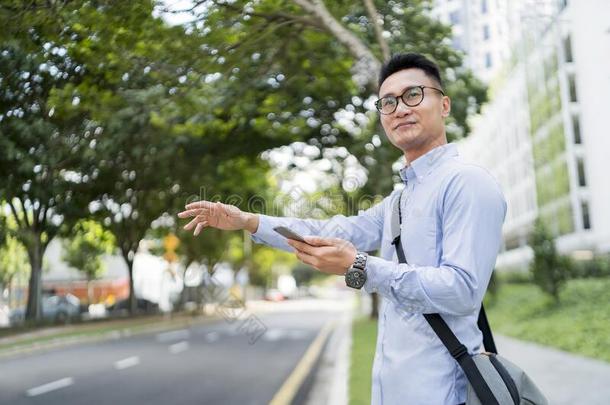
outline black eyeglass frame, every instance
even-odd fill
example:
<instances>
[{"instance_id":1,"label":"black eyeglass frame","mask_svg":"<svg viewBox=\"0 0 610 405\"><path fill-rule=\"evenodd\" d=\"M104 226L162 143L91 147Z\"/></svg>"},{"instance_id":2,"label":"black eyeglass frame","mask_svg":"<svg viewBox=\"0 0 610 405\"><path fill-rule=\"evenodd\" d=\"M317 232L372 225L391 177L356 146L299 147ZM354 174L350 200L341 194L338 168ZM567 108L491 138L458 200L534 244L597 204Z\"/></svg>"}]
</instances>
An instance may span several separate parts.
<instances>
[{"instance_id":1,"label":"black eyeglass frame","mask_svg":"<svg viewBox=\"0 0 610 405\"><path fill-rule=\"evenodd\" d=\"M386 96L379 99L375 101L375 107L379 113L385 115L389 115L395 112L397 108L399 103L399 99L401 99L405 105L411 107L415 107L419 105L423 102L425 95L424 89L427 88L435 90L439 92L444 96L446 95L442 90L434 87L421 85L419 86L413 86L407 87L403 93L399 96ZM421 98L419 102L415 104L411 105L403 98L404 94L415 88L421 88ZM385 113L381 111L381 107L380 104L383 99L390 97L394 98L396 102L393 111Z\"/></svg>"}]
</instances>

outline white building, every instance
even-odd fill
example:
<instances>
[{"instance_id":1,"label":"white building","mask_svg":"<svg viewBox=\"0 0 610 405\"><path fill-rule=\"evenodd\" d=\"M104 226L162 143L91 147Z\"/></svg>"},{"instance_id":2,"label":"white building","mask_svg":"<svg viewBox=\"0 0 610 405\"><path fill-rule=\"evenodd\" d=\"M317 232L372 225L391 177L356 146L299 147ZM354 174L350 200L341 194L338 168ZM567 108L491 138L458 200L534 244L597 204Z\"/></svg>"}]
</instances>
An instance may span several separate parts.
<instances>
[{"instance_id":1,"label":"white building","mask_svg":"<svg viewBox=\"0 0 610 405\"><path fill-rule=\"evenodd\" d=\"M483 81L488 82L496 75L502 65L510 58L511 52L510 44L516 41L515 34L520 30L515 28L514 20L519 21L515 17L522 1L496 0L433 0L432 16L451 26L453 31L453 47L465 53L464 65L471 69Z\"/></svg>"},{"instance_id":2,"label":"white building","mask_svg":"<svg viewBox=\"0 0 610 405\"><path fill-rule=\"evenodd\" d=\"M546 220L558 236L557 243L560 251L582 257L610 251L610 182L606 175L610 146L605 120L610 112L610 104L605 97L610 91L610 2L603 0L584 0L569 2L564 0L556 2L526 2L520 13L521 38L511 45L513 51L491 82L491 101L474 121L473 132L460 146L462 154L488 168L499 180L504 190L509 206L504 228L505 247L498 260L498 268L522 267L532 254L526 244L534 219L539 216Z\"/></svg>"}]
</instances>

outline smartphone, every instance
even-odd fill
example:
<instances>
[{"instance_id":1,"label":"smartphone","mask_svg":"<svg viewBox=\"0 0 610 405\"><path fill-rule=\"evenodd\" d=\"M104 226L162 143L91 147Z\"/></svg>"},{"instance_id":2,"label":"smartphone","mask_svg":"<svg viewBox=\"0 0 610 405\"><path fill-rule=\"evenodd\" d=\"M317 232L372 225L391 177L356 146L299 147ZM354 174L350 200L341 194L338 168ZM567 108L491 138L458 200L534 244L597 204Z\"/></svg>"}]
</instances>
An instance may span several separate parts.
<instances>
[{"instance_id":1,"label":"smartphone","mask_svg":"<svg viewBox=\"0 0 610 405\"><path fill-rule=\"evenodd\" d=\"M286 238L296 240L305 243L307 243L303 237L295 232L286 227L283 226L273 227L274 230Z\"/></svg>"}]
</instances>

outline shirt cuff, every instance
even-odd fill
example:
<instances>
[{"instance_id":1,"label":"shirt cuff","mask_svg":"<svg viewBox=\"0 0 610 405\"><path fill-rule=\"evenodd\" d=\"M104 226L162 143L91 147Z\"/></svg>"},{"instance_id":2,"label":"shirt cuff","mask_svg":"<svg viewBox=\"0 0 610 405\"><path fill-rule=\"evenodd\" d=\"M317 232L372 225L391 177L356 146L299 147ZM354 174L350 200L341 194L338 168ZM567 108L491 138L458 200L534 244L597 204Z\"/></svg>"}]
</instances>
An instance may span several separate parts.
<instances>
[{"instance_id":1,"label":"shirt cuff","mask_svg":"<svg viewBox=\"0 0 610 405\"><path fill-rule=\"evenodd\" d=\"M256 232L252 233L251 236L254 241L258 243L264 243L265 238L270 236L270 232L274 232L270 223L269 217L265 215L259 214L258 217L259 221L258 226Z\"/></svg>"},{"instance_id":2,"label":"shirt cuff","mask_svg":"<svg viewBox=\"0 0 610 405\"><path fill-rule=\"evenodd\" d=\"M368 256L366 267L367 280L364 285L365 290L370 293L386 293L390 288L391 282L396 278L397 264L374 256Z\"/></svg>"},{"instance_id":3,"label":"shirt cuff","mask_svg":"<svg viewBox=\"0 0 610 405\"><path fill-rule=\"evenodd\" d=\"M259 214L259 224L256 232L251 234L251 237L254 242L260 244L265 244L289 252L293 252L294 250L291 246L287 244L287 239L278 233L272 228L282 225L286 226L289 221L288 219L275 217Z\"/></svg>"}]
</instances>

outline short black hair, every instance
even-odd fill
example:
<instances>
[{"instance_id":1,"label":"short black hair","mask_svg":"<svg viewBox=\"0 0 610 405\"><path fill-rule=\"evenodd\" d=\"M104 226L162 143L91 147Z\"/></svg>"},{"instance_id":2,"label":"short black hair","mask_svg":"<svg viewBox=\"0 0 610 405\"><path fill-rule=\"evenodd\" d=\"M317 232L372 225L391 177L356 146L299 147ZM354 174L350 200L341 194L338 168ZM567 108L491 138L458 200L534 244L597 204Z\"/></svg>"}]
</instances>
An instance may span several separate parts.
<instances>
[{"instance_id":1,"label":"short black hair","mask_svg":"<svg viewBox=\"0 0 610 405\"><path fill-rule=\"evenodd\" d=\"M381 68L379 77L378 88L380 88L383 82L391 75L399 71L407 69L421 69L430 78L436 81L442 90L443 85L440 73L440 70L437 64L423 55L416 53L403 53L393 55Z\"/></svg>"}]
</instances>

